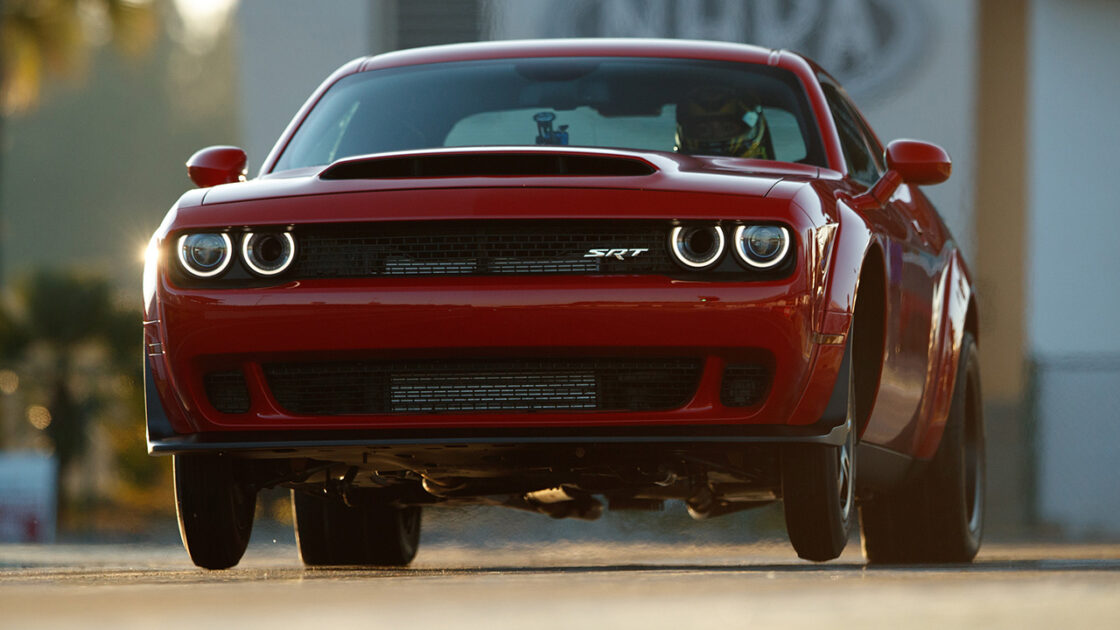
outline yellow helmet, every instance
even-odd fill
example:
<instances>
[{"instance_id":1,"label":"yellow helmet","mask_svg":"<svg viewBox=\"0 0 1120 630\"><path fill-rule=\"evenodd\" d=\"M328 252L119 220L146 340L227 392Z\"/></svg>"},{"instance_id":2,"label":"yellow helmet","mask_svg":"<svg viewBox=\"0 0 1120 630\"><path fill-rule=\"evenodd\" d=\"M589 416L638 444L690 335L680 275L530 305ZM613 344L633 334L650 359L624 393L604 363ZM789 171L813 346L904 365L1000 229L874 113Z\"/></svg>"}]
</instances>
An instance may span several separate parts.
<instances>
[{"instance_id":1,"label":"yellow helmet","mask_svg":"<svg viewBox=\"0 0 1120 630\"><path fill-rule=\"evenodd\" d=\"M676 107L677 129L675 150L681 153L771 159L765 116L757 100L738 96L728 89L720 87L704 87L694 91Z\"/></svg>"}]
</instances>

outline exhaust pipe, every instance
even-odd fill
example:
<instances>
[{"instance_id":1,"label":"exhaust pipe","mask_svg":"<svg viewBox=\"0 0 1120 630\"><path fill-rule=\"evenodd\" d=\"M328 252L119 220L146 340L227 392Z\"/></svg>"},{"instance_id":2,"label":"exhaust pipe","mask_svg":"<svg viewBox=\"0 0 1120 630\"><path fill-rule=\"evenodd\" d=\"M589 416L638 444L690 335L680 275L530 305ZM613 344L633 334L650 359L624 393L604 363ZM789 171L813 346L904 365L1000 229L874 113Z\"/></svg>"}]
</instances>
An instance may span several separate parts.
<instances>
[{"instance_id":1,"label":"exhaust pipe","mask_svg":"<svg viewBox=\"0 0 1120 630\"><path fill-rule=\"evenodd\" d=\"M603 504L589 495L578 493L574 495L562 486L550 488L529 492L518 498L510 501L521 502L531 510L545 514L555 519L568 518L574 518L591 521L596 520L603 514ZM516 506L508 504L511 508Z\"/></svg>"}]
</instances>

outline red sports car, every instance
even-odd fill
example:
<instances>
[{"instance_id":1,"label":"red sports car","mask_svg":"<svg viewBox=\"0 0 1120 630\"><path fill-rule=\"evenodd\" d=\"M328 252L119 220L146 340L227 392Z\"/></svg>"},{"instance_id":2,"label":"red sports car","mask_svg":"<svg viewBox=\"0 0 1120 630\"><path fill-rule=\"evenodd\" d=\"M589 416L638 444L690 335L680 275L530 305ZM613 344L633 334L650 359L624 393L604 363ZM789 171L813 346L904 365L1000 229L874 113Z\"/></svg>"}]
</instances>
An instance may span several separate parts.
<instances>
[{"instance_id":1,"label":"red sports car","mask_svg":"<svg viewBox=\"0 0 1120 630\"><path fill-rule=\"evenodd\" d=\"M790 539L800 557L820 561L839 556L858 517L869 562L968 562L978 551L982 529L984 464L975 293L960 250L920 187L949 177L949 156L935 144L899 139L884 148L839 85L812 61L791 52L719 43L634 40L579 40L469 44L403 51L350 61L329 77L300 110L250 182L244 152L228 146L202 150L186 164L198 187L179 198L151 240L144 279L148 443L151 454L174 454L176 497L183 540L194 563L210 569L234 566L246 550L259 488L291 488L300 556L307 565L405 565L416 553L424 507L482 503L587 520L608 509L648 509L679 499L700 519L782 500Z\"/></svg>"}]
</instances>

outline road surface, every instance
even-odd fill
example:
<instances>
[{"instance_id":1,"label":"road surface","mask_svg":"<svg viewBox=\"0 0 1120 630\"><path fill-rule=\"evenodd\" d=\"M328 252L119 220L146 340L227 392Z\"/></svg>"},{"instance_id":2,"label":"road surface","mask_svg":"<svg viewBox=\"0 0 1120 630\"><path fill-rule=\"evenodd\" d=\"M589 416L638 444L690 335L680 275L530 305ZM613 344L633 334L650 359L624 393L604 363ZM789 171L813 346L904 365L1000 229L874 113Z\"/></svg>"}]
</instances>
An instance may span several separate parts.
<instances>
[{"instance_id":1,"label":"road surface","mask_svg":"<svg viewBox=\"0 0 1120 630\"><path fill-rule=\"evenodd\" d=\"M220 573L193 569L181 547L166 545L128 545L38 546L0 545L0 628L275 628L519 628L847 628L1120 628L1120 545L987 545L973 566L865 568L855 544L838 561L819 565L798 561L786 543L686 545L591 542L465 546L444 543L423 547L413 566L405 570L303 569L290 542L254 543L240 567Z\"/></svg>"}]
</instances>

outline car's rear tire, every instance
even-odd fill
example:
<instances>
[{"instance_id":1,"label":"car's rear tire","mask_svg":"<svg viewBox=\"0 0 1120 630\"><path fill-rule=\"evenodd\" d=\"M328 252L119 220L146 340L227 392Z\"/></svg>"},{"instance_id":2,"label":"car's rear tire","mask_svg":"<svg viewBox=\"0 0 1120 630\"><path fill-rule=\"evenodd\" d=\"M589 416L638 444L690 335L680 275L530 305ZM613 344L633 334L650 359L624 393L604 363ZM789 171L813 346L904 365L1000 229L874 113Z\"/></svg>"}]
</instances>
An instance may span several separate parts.
<instances>
[{"instance_id":1,"label":"car's rear tire","mask_svg":"<svg viewBox=\"0 0 1120 630\"><path fill-rule=\"evenodd\" d=\"M948 421L936 455L916 480L889 494L877 496L861 505L862 539L864 554L869 562L875 564L922 563L967 563L974 559L982 539L985 472L984 435L977 350L974 338L967 331L962 341L960 360Z\"/></svg>"},{"instance_id":2,"label":"car's rear tire","mask_svg":"<svg viewBox=\"0 0 1120 630\"><path fill-rule=\"evenodd\" d=\"M405 566L413 560L419 545L421 507L403 507L374 503L349 506L337 497L311 494L292 490L292 497L297 543L303 564L310 566L331 566L348 565L371 566Z\"/></svg>"},{"instance_id":3,"label":"car's rear tire","mask_svg":"<svg viewBox=\"0 0 1120 630\"><path fill-rule=\"evenodd\" d=\"M236 565L244 554L251 534L256 502L256 491L247 484L236 460L224 456L195 454L174 455L174 481L178 519L182 541L195 565L208 569L225 569Z\"/></svg>"},{"instance_id":4,"label":"car's rear tire","mask_svg":"<svg viewBox=\"0 0 1120 630\"><path fill-rule=\"evenodd\" d=\"M782 453L782 491L787 531L791 542L799 557L813 561L826 561L838 557L845 547L856 515L854 485L856 430L851 426L844 445L836 446L811 444L786 446Z\"/></svg>"}]
</instances>

